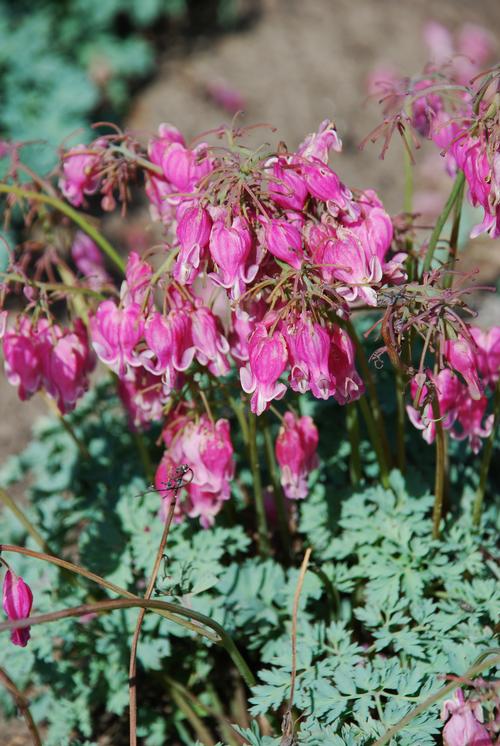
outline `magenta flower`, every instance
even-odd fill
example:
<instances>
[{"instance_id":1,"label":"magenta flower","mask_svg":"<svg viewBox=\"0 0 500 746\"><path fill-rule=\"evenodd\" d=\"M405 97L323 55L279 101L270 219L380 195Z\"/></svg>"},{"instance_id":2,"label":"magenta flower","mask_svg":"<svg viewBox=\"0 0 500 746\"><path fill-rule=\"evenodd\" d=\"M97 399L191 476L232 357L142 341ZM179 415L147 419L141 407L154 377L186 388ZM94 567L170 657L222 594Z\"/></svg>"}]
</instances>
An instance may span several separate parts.
<instances>
[{"instance_id":1,"label":"magenta flower","mask_svg":"<svg viewBox=\"0 0 500 746\"><path fill-rule=\"evenodd\" d=\"M329 120L324 120L321 124L317 132L308 135L300 145L297 151L298 155L306 159L316 159L326 163L328 162L329 153L332 149L339 153L342 149L342 144L337 132L334 124Z\"/></svg>"},{"instance_id":2,"label":"magenta flower","mask_svg":"<svg viewBox=\"0 0 500 746\"><path fill-rule=\"evenodd\" d=\"M280 429L275 446L276 456L281 472L281 481L286 497L293 499L304 499L308 493L308 476L311 471L318 466L318 460L316 452L318 443L318 431L311 417L305 416L297 418L290 411L284 415L284 424Z\"/></svg>"},{"instance_id":3,"label":"magenta flower","mask_svg":"<svg viewBox=\"0 0 500 746\"><path fill-rule=\"evenodd\" d=\"M224 288L232 290L233 297L239 297L247 279L245 272L245 265L252 246L252 236L247 221L240 217L236 217L228 227L224 218L220 218L215 221L210 234L209 249L211 257L218 267L220 272L210 275L210 277L221 284Z\"/></svg>"},{"instance_id":4,"label":"magenta flower","mask_svg":"<svg viewBox=\"0 0 500 746\"><path fill-rule=\"evenodd\" d=\"M201 365L206 365L211 373L217 377L225 375L229 372L230 368L227 358L229 351L229 343L222 333L217 329L217 324L216 319L209 309L204 307L200 307L193 312L191 316L193 342L196 352L196 358Z\"/></svg>"},{"instance_id":5,"label":"magenta flower","mask_svg":"<svg viewBox=\"0 0 500 746\"><path fill-rule=\"evenodd\" d=\"M31 611L33 600L32 592L30 588L21 577L16 575L8 568L5 575L3 585L3 608L9 620L14 621L28 618ZM11 640L13 644L23 647L26 646L30 638L30 627L11 630Z\"/></svg>"},{"instance_id":6,"label":"magenta flower","mask_svg":"<svg viewBox=\"0 0 500 746\"><path fill-rule=\"evenodd\" d=\"M460 382L455 374L450 370L445 368L435 375L430 371L426 371L426 376L435 387L442 426L445 430L451 429L456 418L456 404L461 388ZM425 441L430 444L434 442L436 429L434 413L431 403L427 401L429 391L425 384L421 389L420 400L415 408L412 404L407 406L407 412L410 420L415 427L420 430ZM413 400L419 389L418 381L414 378L411 383L410 389Z\"/></svg>"},{"instance_id":7,"label":"magenta flower","mask_svg":"<svg viewBox=\"0 0 500 746\"><path fill-rule=\"evenodd\" d=\"M40 389L42 382L42 370L38 342L31 321L26 316L21 316L17 325L17 330L3 331L3 352L6 377L10 384L17 387L20 399L24 401Z\"/></svg>"},{"instance_id":8,"label":"magenta flower","mask_svg":"<svg viewBox=\"0 0 500 746\"><path fill-rule=\"evenodd\" d=\"M102 254L95 242L83 231L77 231L75 235L71 249L72 258L78 270L86 279L92 289L99 290L103 285L112 281L110 276L106 269Z\"/></svg>"},{"instance_id":9,"label":"magenta flower","mask_svg":"<svg viewBox=\"0 0 500 746\"><path fill-rule=\"evenodd\" d=\"M485 332L476 327L472 327L470 330L477 347L475 354L479 371L482 379L486 385L494 386L497 382L500 374L500 327L492 327L489 331Z\"/></svg>"},{"instance_id":10,"label":"magenta flower","mask_svg":"<svg viewBox=\"0 0 500 746\"><path fill-rule=\"evenodd\" d=\"M150 290L150 283L153 272L151 266L145 261L140 256L137 252L132 251L128 256L125 274L126 278L121 287L120 296L123 306L137 305L149 310L152 306L152 300Z\"/></svg>"},{"instance_id":11,"label":"magenta flower","mask_svg":"<svg viewBox=\"0 0 500 746\"><path fill-rule=\"evenodd\" d=\"M291 365L290 384L293 390L303 393L310 390L316 398L327 400L335 391L336 381L329 364L331 342L329 333L326 328L317 323L313 323L310 319L300 319L297 323L288 325L285 331L285 336L288 346Z\"/></svg>"},{"instance_id":12,"label":"magenta flower","mask_svg":"<svg viewBox=\"0 0 500 746\"><path fill-rule=\"evenodd\" d=\"M63 175L59 182L59 185L64 195L69 202L77 207L81 206L84 200L84 195L93 194L97 189L99 185L99 175L97 170L99 165L99 155L89 152L89 146L79 145L71 149L64 155L62 167Z\"/></svg>"},{"instance_id":13,"label":"magenta flower","mask_svg":"<svg viewBox=\"0 0 500 746\"><path fill-rule=\"evenodd\" d=\"M257 323L249 341L249 361L246 366L240 369L240 379L243 390L247 393L252 394L251 401L251 411L259 416L267 408L270 401L282 398L286 391L286 385L277 381L284 371L288 360L287 348L283 335L277 331L270 335L263 323Z\"/></svg>"},{"instance_id":14,"label":"magenta flower","mask_svg":"<svg viewBox=\"0 0 500 746\"><path fill-rule=\"evenodd\" d=\"M443 731L443 746L493 746L493 740L483 723L483 713L480 703L465 699L462 691L459 687L455 692L452 699L446 700L443 704L441 712L441 719L446 722Z\"/></svg>"},{"instance_id":15,"label":"magenta flower","mask_svg":"<svg viewBox=\"0 0 500 746\"><path fill-rule=\"evenodd\" d=\"M199 205L194 205L182 202L177 211L177 237L181 248L175 263L174 278L183 284L191 284L198 273L203 253L208 245L212 224L211 218L207 210Z\"/></svg>"},{"instance_id":16,"label":"magenta flower","mask_svg":"<svg viewBox=\"0 0 500 746\"><path fill-rule=\"evenodd\" d=\"M271 163L271 175L269 183L269 193L274 202L285 209L298 210L302 210L308 195L308 191L307 186L303 177L298 171L298 165L290 164L283 158L281 157Z\"/></svg>"},{"instance_id":17,"label":"magenta flower","mask_svg":"<svg viewBox=\"0 0 500 746\"><path fill-rule=\"evenodd\" d=\"M163 409L167 401L169 392L159 376L154 375L141 366L129 368L124 377L118 380L118 393L129 416L129 421L132 429L148 427L151 422L160 420L163 415Z\"/></svg>"},{"instance_id":18,"label":"magenta flower","mask_svg":"<svg viewBox=\"0 0 500 746\"><path fill-rule=\"evenodd\" d=\"M144 336L147 349L140 353L139 359L143 366L153 374L164 376L164 381L170 390L175 387L179 372L187 370L194 358L195 350L192 337L190 313L180 309L174 309L166 317L155 311L149 317L145 325Z\"/></svg>"},{"instance_id":19,"label":"magenta flower","mask_svg":"<svg viewBox=\"0 0 500 746\"><path fill-rule=\"evenodd\" d=\"M89 347L87 331L81 319L76 319L73 330L60 328L45 321L40 321L37 330L39 345L43 384L48 394L55 399L60 411L64 414L74 409L77 401L88 389L89 381L89 376L95 365L95 357Z\"/></svg>"},{"instance_id":20,"label":"magenta flower","mask_svg":"<svg viewBox=\"0 0 500 746\"><path fill-rule=\"evenodd\" d=\"M92 344L99 359L103 362L121 377L124 375L129 365L137 365L141 363L135 351L136 346L142 338L144 327L144 318L140 305L132 304L122 309L118 308L113 300L106 300L99 305L95 314L90 320L90 324Z\"/></svg>"},{"instance_id":21,"label":"magenta flower","mask_svg":"<svg viewBox=\"0 0 500 746\"><path fill-rule=\"evenodd\" d=\"M346 191L336 173L323 162L316 159L312 159L302 164L302 172L309 192L313 197L327 202L331 201L342 207L346 207Z\"/></svg>"},{"instance_id":22,"label":"magenta flower","mask_svg":"<svg viewBox=\"0 0 500 746\"><path fill-rule=\"evenodd\" d=\"M335 377L336 385L334 395L339 404L345 404L358 399L364 393L365 387L364 383L355 368L355 348L351 339L347 333L339 327L334 326L332 330L331 335L331 343L329 359L329 367Z\"/></svg>"},{"instance_id":23,"label":"magenta flower","mask_svg":"<svg viewBox=\"0 0 500 746\"><path fill-rule=\"evenodd\" d=\"M471 397L477 400L481 398L483 391L483 386L479 379L476 355L473 342L470 342L464 338L458 338L460 339L446 340L444 354L449 366L462 376L466 383Z\"/></svg>"},{"instance_id":24,"label":"magenta flower","mask_svg":"<svg viewBox=\"0 0 500 746\"><path fill-rule=\"evenodd\" d=\"M264 231L265 245L269 252L279 259L285 262L296 269L301 269L303 257L302 239L301 232L298 227L288 220L273 219L264 221Z\"/></svg>"}]
</instances>

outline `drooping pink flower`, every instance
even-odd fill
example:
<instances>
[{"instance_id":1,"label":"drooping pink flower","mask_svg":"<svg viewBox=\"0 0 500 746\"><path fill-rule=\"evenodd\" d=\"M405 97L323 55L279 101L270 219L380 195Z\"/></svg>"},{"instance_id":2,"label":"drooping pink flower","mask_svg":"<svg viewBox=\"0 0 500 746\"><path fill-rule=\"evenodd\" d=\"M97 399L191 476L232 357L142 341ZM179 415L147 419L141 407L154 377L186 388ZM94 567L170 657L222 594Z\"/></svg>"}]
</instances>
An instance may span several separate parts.
<instances>
[{"instance_id":1,"label":"drooping pink flower","mask_svg":"<svg viewBox=\"0 0 500 746\"><path fill-rule=\"evenodd\" d=\"M297 210L298 211L302 210L308 195L308 190L303 176L299 173L300 169L298 164L288 163L285 158L281 157L272 162L270 166L269 189L269 193L274 202L285 209Z\"/></svg>"},{"instance_id":2,"label":"drooping pink flower","mask_svg":"<svg viewBox=\"0 0 500 746\"><path fill-rule=\"evenodd\" d=\"M329 358L329 367L335 377L335 387L334 396L338 403L342 405L359 399L364 392L365 386L355 367L355 347L350 337L344 330L337 326L333 326L331 333L331 342Z\"/></svg>"},{"instance_id":3,"label":"drooping pink flower","mask_svg":"<svg viewBox=\"0 0 500 746\"><path fill-rule=\"evenodd\" d=\"M310 159L302 164L302 171L309 193L316 198L328 202L332 202L342 208L347 206L347 198L346 190L336 173L324 163L317 159Z\"/></svg>"},{"instance_id":4,"label":"drooping pink flower","mask_svg":"<svg viewBox=\"0 0 500 746\"><path fill-rule=\"evenodd\" d=\"M475 354L479 371L482 379L485 384L493 387L497 382L500 375L500 327L496 326L485 332L476 327L472 327L470 330L477 347Z\"/></svg>"},{"instance_id":5,"label":"drooping pink flower","mask_svg":"<svg viewBox=\"0 0 500 746\"><path fill-rule=\"evenodd\" d=\"M32 592L30 588L21 577L16 575L8 568L5 575L3 585L3 608L9 620L14 621L28 618L31 611L33 600ZM13 644L23 647L26 646L30 638L30 627L11 630L11 640Z\"/></svg>"},{"instance_id":6,"label":"drooping pink flower","mask_svg":"<svg viewBox=\"0 0 500 746\"><path fill-rule=\"evenodd\" d=\"M479 400L483 392L483 387L479 377L474 343L464 338L459 338L452 340L447 340L445 344L444 355L450 367L461 375L467 384L471 398Z\"/></svg>"},{"instance_id":7,"label":"drooping pink flower","mask_svg":"<svg viewBox=\"0 0 500 746\"><path fill-rule=\"evenodd\" d=\"M310 390L316 398L327 399L335 392L336 380L329 366L331 340L330 335L326 328L317 323L313 323L310 319L300 319L296 322L285 326L285 336L288 347L291 366L290 383L292 389L301 393Z\"/></svg>"},{"instance_id":8,"label":"drooping pink flower","mask_svg":"<svg viewBox=\"0 0 500 746\"><path fill-rule=\"evenodd\" d=\"M463 440L468 439L472 451L476 454L480 451L482 444L481 439L486 438L490 435L493 427L494 415L492 414L483 419L488 405L488 401L486 397L482 396L478 399L471 398L469 390L463 385L455 403L455 418L453 426L451 430L451 436L457 440Z\"/></svg>"},{"instance_id":9,"label":"drooping pink flower","mask_svg":"<svg viewBox=\"0 0 500 746\"><path fill-rule=\"evenodd\" d=\"M200 143L192 150L186 147L181 142L175 141L169 144L164 151L161 160L161 165L166 181L172 185L180 194L187 194L192 192L201 178L209 173L212 169L212 164L205 143Z\"/></svg>"},{"instance_id":10,"label":"drooping pink flower","mask_svg":"<svg viewBox=\"0 0 500 746\"><path fill-rule=\"evenodd\" d=\"M152 300L150 290L150 283L153 272L151 265L140 257L137 252L132 251L128 256L125 273L126 278L121 287L120 296L121 302L123 306L136 305L147 308L149 310L152 306Z\"/></svg>"},{"instance_id":11,"label":"drooping pink flower","mask_svg":"<svg viewBox=\"0 0 500 746\"><path fill-rule=\"evenodd\" d=\"M462 691L459 687L455 692L452 699L446 700L443 704L441 712L441 719L446 722L443 731L443 746L493 746L492 737L483 724L483 715L481 703L465 699Z\"/></svg>"},{"instance_id":12,"label":"drooping pink flower","mask_svg":"<svg viewBox=\"0 0 500 746\"><path fill-rule=\"evenodd\" d=\"M144 329L144 337L147 347L139 355L140 362L147 370L156 375L161 375L170 392L176 385L179 372L183 372L191 365L195 354L195 347L193 341L191 316L188 311L181 309L173 309L167 316L155 311L149 316Z\"/></svg>"},{"instance_id":13,"label":"drooping pink flower","mask_svg":"<svg viewBox=\"0 0 500 746\"><path fill-rule=\"evenodd\" d=\"M76 319L73 330L69 329L62 329L56 325L51 325L47 322L40 321L37 328L43 384L47 392L56 402L60 411L64 414L74 409L77 401L88 389L89 381L89 376L95 365L95 357L89 346L87 331L81 319Z\"/></svg>"},{"instance_id":14,"label":"drooping pink flower","mask_svg":"<svg viewBox=\"0 0 500 746\"><path fill-rule=\"evenodd\" d=\"M264 236L266 249L277 258L285 262L296 269L300 269L302 265L303 255L302 238L300 229L288 220L273 219L264 221Z\"/></svg>"},{"instance_id":15,"label":"drooping pink flower","mask_svg":"<svg viewBox=\"0 0 500 746\"><path fill-rule=\"evenodd\" d=\"M231 289L233 297L239 297L248 278L245 271L245 265L252 247L252 236L247 221L239 216L233 219L231 225L227 225L224 218L216 219L213 225L210 236L209 247L210 254L213 260L219 268L219 272L210 274L211 278L218 282L227 289Z\"/></svg>"},{"instance_id":16,"label":"drooping pink flower","mask_svg":"<svg viewBox=\"0 0 500 746\"><path fill-rule=\"evenodd\" d=\"M200 268L200 264L204 251L208 245L212 224L211 218L207 210L200 205L194 205L184 202L179 207L177 211L177 236L180 246L174 270L174 278L182 284L191 284L197 275Z\"/></svg>"},{"instance_id":17,"label":"drooping pink flower","mask_svg":"<svg viewBox=\"0 0 500 746\"><path fill-rule=\"evenodd\" d=\"M270 401L282 398L286 391L286 385L277 381L284 371L288 360L287 348L283 335L275 331L271 336L263 323L257 323L249 341L249 360L246 366L240 369L240 379L243 390L247 393L252 394L251 401L251 411L259 416L267 408Z\"/></svg>"},{"instance_id":18,"label":"drooping pink flower","mask_svg":"<svg viewBox=\"0 0 500 746\"><path fill-rule=\"evenodd\" d=\"M458 378L450 369L445 368L435 375L430 371L426 371L426 377L434 387L437 396L441 421L443 429L450 430L456 418L456 403L462 387ZM430 444L434 442L436 429L436 422L431 403L427 402L423 407L419 403L424 401L429 394L428 387L424 384L421 388L420 401L416 402L416 408L412 405L407 405L407 412L410 420L415 427L420 430L425 441ZM410 387L412 399L416 397L419 390L419 382L415 377L412 381Z\"/></svg>"},{"instance_id":19,"label":"drooping pink flower","mask_svg":"<svg viewBox=\"0 0 500 746\"><path fill-rule=\"evenodd\" d=\"M136 346L142 338L144 327L144 317L139 304L131 304L122 309L117 307L114 301L106 300L99 305L94 316L90 320L90 324L92 344L98 357L103 362L122 378L129 365L139 365L140 361L134 351Z\"/></svg>"},{"instance_id":20,"label":"drooping pink flower","mask_svg":"<svg viewBox=\"0 0 500 746\"><path fill-rule=\"evenodd\" d=\"M124 376L118 380L118 393L129 416L131 428L146 428L153 422L162 419L163 409L168 399L169 392L159 376L155 376L141 366L128 369Z\"/></svg>"},{"instance_id":21,"label":"drooping pink flower","mask_svg":"<svg viewBox=\"0 0 500 746\"><path fill-rule=\"evenodd\" d=\"M99 183L99 176L98 172L99 160L99 156L91 152L89 146L79 145L68 150L63 159L62 168L63 174L59 182L59 185L66 199L73 205L77 207L81 206L84 200L84 195L88 195L92 194L97 190Z\"/></svg>"},{"instance_id":22,"label":"drooping pink flower","mask_svg":"<svg viewBox=\"0 0 500 746\"><path fill-rule=\"evenodd\" d=\"M206 365L211 373L217 377L226 375L229 372L230 368L227 358L229 351L229 344L225 336L218 330L215 316L205 307L199 307L191 314L191 327L193 343L196 350L196 358L201 365Z\"/></svg>"},{"instance_id":23,"label":"drooping pink flower","mask_svg":"<svg viewBox=\"0 0 500 746\"><path fill-rule=\"evenodd\" d=\"M205 528L213 524L215 516L220 510L224 501L229 499L231 490L230 484L234 474L234 461L229 422L222 418L213 424L205 414L196 422L187 420L174 421L172 426L168 426L165 435L167 450L157 471L155 483L158 490L168 501L170 493L163 488L174 465L185 463L192 469L193 475L191 483L184 487L180 496L179 511L191 517L199 517L201 525Z\"/></svg>"},{"instance_id":24,"label":"drooping pink flower","mask_svg":"<svg viewBox=\"0 0 500 746\"><path fill-rule=\"evenodd\" d=\"M286 497L293 499L304 499L308 493L308 475L319 464L316 452L318 443L318 431L311 417L305 416L298 418L289 411L284 416L284 423L280 430L275 446L276 456L281 472L281 481Z\"/></svg>"},{"instance_id":25,"label":"drooping pink flower","mask_svg":"<svg viewBox=\"0 0 500 746\"><path fill-rule=\"evenodd\" d=\"M110 276L106 269L102 254L95 242L83 231L77 231L75 235L71 249L72 258L78 270L87 280L92 289L99 290L103 285L112 281Z\"/></svg>"},{"instance_id":26,"label":"drooping pink flower","mask_svg":"<svg viewBox=\"0 0 500 746\"><path fill-rule=\"evenodd\" d=\"M339 153L342 149L342 144L337 132L334 124L329 120L325 120L321 123L317 132L309 134L299 146L297 150L298 155L306 159L316 159L326 164L328 161L329 153L332 149Z\"/></svg>"},{"instance_id":27,"label":"drooping pink flower","mask_svg":"<svg viewBox=\"0 0 500 746\"><path fill-rule=\"evenodd\" d=\"M4 331L3 338L3 351L6 377L10 384L17 387L20 399L24 401L40 389L42 382L42 373L39 347L32 323L28 317L21 316L15 330Z\"/></svg>"}]
</instances>

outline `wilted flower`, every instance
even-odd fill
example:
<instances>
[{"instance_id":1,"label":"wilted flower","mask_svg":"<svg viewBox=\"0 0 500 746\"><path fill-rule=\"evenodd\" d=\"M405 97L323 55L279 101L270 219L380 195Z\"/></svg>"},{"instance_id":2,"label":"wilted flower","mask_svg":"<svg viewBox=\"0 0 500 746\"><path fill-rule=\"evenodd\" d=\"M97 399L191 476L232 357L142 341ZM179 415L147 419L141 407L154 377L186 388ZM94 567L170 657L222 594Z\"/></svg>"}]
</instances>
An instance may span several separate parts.
<instances>
[{"instance_id":1,"label":"wilted flower","mask_svg":"<svg viewBox=\"0 0 500 746\"><path fill-rule=\"evenodd\" d=\"M14 621L28 618L32 609L33 596L30 588L21 577L16 575L9 569L5 573L3 585L3 608L9 620ZM26 646L30 638L30 627L11 630L11 640L13 644L23 647Z\"/></svg>"}]
</instances>

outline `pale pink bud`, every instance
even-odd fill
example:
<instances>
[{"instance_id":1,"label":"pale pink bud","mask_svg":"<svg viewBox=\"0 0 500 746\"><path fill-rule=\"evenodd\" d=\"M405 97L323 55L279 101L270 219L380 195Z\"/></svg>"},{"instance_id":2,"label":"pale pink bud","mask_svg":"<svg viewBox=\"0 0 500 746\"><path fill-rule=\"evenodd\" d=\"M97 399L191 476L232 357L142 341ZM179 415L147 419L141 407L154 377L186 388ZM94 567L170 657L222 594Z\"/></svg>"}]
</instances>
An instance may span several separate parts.
<instances>
[{"instance_id":1,"label":"pale pink bud","mask_svg":"<svg viewBox=\"0 0 500 746\"><path fill-rule=\"evenodd\" d=\"M106 283L111 282L111 278L106 270L104 260L101 252L96 244L87 234L82 231L77 231L75 235L71 249L72 258L78 270L88 280L89 284L92 289L99 290Z\"/></svg>"},{"instance_id":2,"label":"pale pink bud","mask_svg":"<svg viewBox=\"0 0 500 746\"><path fill-rule=\"evenodd\" d=\"M311 471L318 466L318 460L316 452L318 443L318 431L311 417L305 416L297 418L290 412L284 414L284 424L281 428L275 446L276 456L281 472L281 481L286 497L293 499L304 499L308 493L308 476Z\"/></svg>"},{"instance_id":3,"label":"pale pink bud","mask_svg":"<svg viewBox=\"0 0 500 746\"><path fill-rule=\"evenodd\" d=\"M340 153L342 145L334 124L329 120L324 120L321 124L317 132L308 135L298 148L297 153L305 159L318 159L324 163L328 163L329 151L332 149Z\"/></svg>"},{"instance_id":4,"label":"pale pink bud","mask_svg":"<svg viewBox=\"0 0 500 746\"><path fill-rule=\"evenodd\" d=\"M247 393L252 394L251 401L251 411L259 415L267 408L270 401L282 398L286 391L286 385L277 381L284 371L288 360L287 348L282 334L278 332L269 335L264 323L258 323L249 341L249 361L247 365L240 369L240 379L243 390Z\"/></svg>"},{"instance_id":5,"label":"pale pink bud","mask_svg":"<svg viewBox=\"0 0 500 746\"><path fill-rule=\"evenodd\" d=\"M285 220L273 219L264 223L265 227L265 244L269 252L279 259L285 262L296 269L300 269L302 265L303 253L301 232L298 227Z\"/></svg>"},{"instance_id":6,"label":"pale pink bud","mask_svg":"<svg viewBox=\"0 0 500 746\"><path fill-rule=\"evenodd\" d=\"M5 575L3 585L3 608L9 620L14 621L28 618L32 609L33 596L30 588L21 577L16 575L8 568ZM30 638L30 627L11 630L11 640L13 644L23 647L25 647Z\"/></svg>"},{"instance_id":7,"label":"pale pink bud","mask_svg":"<svg viewBox=\"0 0 500 746\"><path fill-rule=\"evenodd\" d=\"M99 184L99 176L97 172L99 161L99 156L89 152L89 146L79 145L67 151L64 156L62 165L63 175L59 182L59 185L64 195L69 202L75 206L81 206L84 199L84 195L92 194L96 191Z\"/></svg>"},{"instance_id":8,"label":"pale pink bud","mask_svg":"<svg viewBox=\"0 0 500 746\"><path fill-rule=\"evenodd\" d=\"M452 699L444 701L441 712L441 718L444 722L449 718L443 729L443 746L493 746L493 740L483 723L483 717L482 708L479 702L466 701L461 689L456 689Z\"/></svg>"},{"instance_id":9,"label":"pale pink bud","mask_svg":"<svg viewBox=\"0 0 500 746\"><path fill-rule=\"evenodd\" d=\"M449 61L454 54L454 48L451 34L447 28L441 23L434 21L430 21L425 24L423 32L423 37L431 58L433 62L440 66Z\"/></svg>"}]
</instances>

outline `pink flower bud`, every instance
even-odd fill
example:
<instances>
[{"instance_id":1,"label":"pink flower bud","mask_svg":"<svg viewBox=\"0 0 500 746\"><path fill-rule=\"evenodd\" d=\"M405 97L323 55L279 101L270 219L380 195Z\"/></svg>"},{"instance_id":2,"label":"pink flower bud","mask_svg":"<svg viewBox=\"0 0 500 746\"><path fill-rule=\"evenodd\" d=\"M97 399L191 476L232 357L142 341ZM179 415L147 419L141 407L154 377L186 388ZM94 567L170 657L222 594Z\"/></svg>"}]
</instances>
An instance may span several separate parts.
<instances>
[{"instance_id":1,"label":"pink flower bud","mask_svg":"<svg viewBox=\"0 0 500 746\"><path fill-rule=\"evenodd\" d=\"M249 361L247 365L240 369L240 379L243 390L247 393L252 394L251 401L251 411L259 415L268 408L268 403L274 399L279 399L283 397L286 391L286 386L282 383L278 383L278 379L284 371L288 360L287 348L282 333L276 332L270 337L264 323L258 323L249 340Z\"/></svg>"},{"instance_id":2,"label":"pink flower bud","mask_svg":"<svg viewBox=\"0 0 500 746\"><path fill-rule=\"evenodd\" d=\"M441 718L444 722L449 718L443 730L443 746L493 746L493 740L483 723L483 717L482 708L479 702L466 701L461 689L456 689L452 699L444 701L441 712Z\"/></svg>"},{"instance_id":3,"label":"pink flower bud","mask_svg":"<svg viewBox=\"0 0 500 746\"><path fill-rule=\"evenodd\" d=\"M308 493L308 474L319 464L316 452L318 443L318 431L311 417L305 416L296 418L291 412L287 412L284 417L284 424L281 428L275 446L276 456L281 472L281 481L286 497L293 499L304 499Z\"/></svg>"},{"instance_id":4,"label":"pink flower bud","mask_svg":"<svg viewBox=\"0 0 500 746\"><path fill-rule=\"evenodd\" d=\"M302 265L303 253L301 231L294 225L286 220L273 219L265 222L265 244L269 252L279 259L287 263L296 269L300 269Z\"/></svg>"},{"instance_id":5,"label":"pink flower bud","mask_svg":"<svg viewBox=\"0 0 500 746\"><path fill-rule=\"evenodd\" d=\"M269 183L269 193L274 202L285 209L298 210L302 210L308 195L307 187L303 177L297 172L297 165L295 168L289 165L282 157L272 164L271 171L271 177Z\"/></svg>"},{"instance_id":6,"label":"pink flower bud","mask_svg":"<svg viewBox=\"0 0 500 746\"><path fill-rule=\"evenodd\" d=\"M3 608L9 620L14 621L28 618L31 611L33 599L32 591L20 576L16 576L9 568L5 575L3 585ZM23 647L25 647L30 638L30 627L11 630L11 640L13 644Z\"/></svg>"},{"instance_id":7,"label":"pink flower bud","mask_svg":"<svg viewBox=\"0 0 500 746\"><path fill-rule=\"evenodd\" d=\"M321 161L314 159L304 163L302 167L302 172L309 191L312 196L320 200L336 202L340 207L345 205L345 199L344 190L338 177L334 171Z\"/></svg>"},{"instance_id":8,"label":"pink flower bud","mask_svg":"<svg viewBox=\"0 0 500 746\"><path fill-rule=\"evenodd\" d=\"M62 167L63 175L59 182L59 185L64 195L69 202L75 206L81 206L84 199L84 195L93 194L99 186L99 176L97 172L99 161L99 156L89 152L89 146L79 145L69 150L64 156Z\"/></svg>"}]
</instances>

